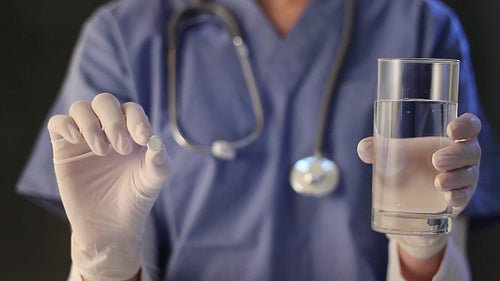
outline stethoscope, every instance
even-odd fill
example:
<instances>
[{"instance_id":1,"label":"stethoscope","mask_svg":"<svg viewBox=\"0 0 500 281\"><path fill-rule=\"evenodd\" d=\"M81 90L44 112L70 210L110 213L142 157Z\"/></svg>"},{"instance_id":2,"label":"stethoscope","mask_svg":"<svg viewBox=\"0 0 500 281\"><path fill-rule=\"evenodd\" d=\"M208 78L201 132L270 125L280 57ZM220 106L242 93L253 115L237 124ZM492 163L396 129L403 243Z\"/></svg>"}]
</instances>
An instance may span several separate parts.
<instances>
[{"instance_id":1,"label":"stethoscope","mask_svg":"<svg viewBox=\"0 0 500 281\"><path fill-rule=\"evenodd\" d=\"M236 21L229 11L221 5L212 2L196 1L175 13L168 23L167 35L168 95L170 126L173 137L180 146L199 153L211 154L219 159L232 160L236 157L237 150L250 144L256 140L262 132L264 124L263 110L254 76L248 57L248 51ZM208 146L197 143L187 138L180 129L176 101L176 50L182 31L179 25L185 22L186 18L201 15L212 15L229 32L242 69L243 74L249 93L256 122L254 129L247 135L237 140L217 140ZM326 132L326 128L336 84L348 47L353 29L354 7L354 0L345 0L344 7L344 15L342 35L329 78L326 85L318 122L314 147L312 155L299 160L292 167L289 178L292 188L300 194L318 196L327 194L336 189L340 176L340 172L336 163L323 156L322 150Z\"/></svg>"}]
</instances>

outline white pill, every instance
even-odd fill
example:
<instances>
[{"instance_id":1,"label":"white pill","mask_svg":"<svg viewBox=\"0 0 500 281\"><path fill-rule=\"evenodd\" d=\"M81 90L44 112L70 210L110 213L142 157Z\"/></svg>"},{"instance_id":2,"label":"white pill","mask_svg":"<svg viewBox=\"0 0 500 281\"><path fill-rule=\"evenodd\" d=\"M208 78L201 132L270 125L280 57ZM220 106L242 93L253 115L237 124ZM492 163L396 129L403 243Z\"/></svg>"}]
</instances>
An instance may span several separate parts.
<instances>
[{"instance_id":1,"label":"white pill","mask_svg":"<svg viewBox=\"0 0 500 281\"><path fill-rule=\"evenodd\" d=\"M152 136L151 136L149 140L147 145L149 149L153 150L154 151L158 151L162 149L162 145L163 145L161 140L158 136L154 135Z\"/></svg>"}]
</instances>

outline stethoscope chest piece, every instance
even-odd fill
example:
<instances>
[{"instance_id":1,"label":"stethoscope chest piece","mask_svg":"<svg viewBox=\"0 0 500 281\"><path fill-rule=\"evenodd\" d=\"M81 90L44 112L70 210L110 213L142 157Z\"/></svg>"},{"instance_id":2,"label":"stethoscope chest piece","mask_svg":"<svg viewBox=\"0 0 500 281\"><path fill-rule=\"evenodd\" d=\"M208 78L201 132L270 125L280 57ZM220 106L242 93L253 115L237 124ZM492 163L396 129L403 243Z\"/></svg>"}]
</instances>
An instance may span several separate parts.
<instances>
[{"instance_id":1,"label":"stethoscope chest piece","mask_svg":"<svg viewBox=\"0 0 500 281\"><path fill-rule=\"evenodd\" d=\"M320 196L325 195L335 190L338 184L340 176L340 172L336 163L324 157L310 156L297 161L293 167L290 174L290 184L295 191L300 194L314 196Z\"/></svg>"}]
</instances>

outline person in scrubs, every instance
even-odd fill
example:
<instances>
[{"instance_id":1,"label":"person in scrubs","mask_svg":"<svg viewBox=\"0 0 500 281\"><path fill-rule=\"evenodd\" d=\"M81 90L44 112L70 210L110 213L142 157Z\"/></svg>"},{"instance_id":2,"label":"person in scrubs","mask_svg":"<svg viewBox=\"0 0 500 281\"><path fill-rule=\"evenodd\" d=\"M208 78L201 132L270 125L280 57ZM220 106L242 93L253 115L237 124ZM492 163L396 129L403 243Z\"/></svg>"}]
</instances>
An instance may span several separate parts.
<instances>
[{"instance_id":1,"label":"person in scrubs","mask_svg":"<svg viewBox=\"0 0 500 281\"><path fill-rule=\"evenodd\" d=\"M245 37L265 120L260 136L252 143L239 149L231 161L187 149L177 143L170 127L166 57L166 25L173 14L191 2L184 0L119 0L102 6L86 22L74 52L65 82L47 121L48 130L42 130L30 160L18 184L18 191L69 217L72 229L72 280L471 280L465 254L462 221L470 218L500 214L500 179L494 168L500 165L499 147L479 106L466 37L457 18L442 2L431 0L380 1L356 0L352 36L339 77L326 127L323 154L337 163L340 173L338 188L322 197L306 196L294 192L289 183L289 171L296 161L310 154L314 145L318 115L326 83L342 33L345 1L309 0L294 1L216 0L235 16ZM450 203L462 212L457 216L454 234L434 239L386 236L371 230L371 160L371 143L373 111L377 79L376 59L382 57L432 57L461 59L459 117L450 128L449 135L460 143L435 155L434 165L441 173L435 187L449 194ZM194 142L207 145L217 140L239 140L255 127L256 120L244 78L229 35L215 19L193 25L185 31L179 46L176 116L184 134Z\"/></svg>"}]
</instances>

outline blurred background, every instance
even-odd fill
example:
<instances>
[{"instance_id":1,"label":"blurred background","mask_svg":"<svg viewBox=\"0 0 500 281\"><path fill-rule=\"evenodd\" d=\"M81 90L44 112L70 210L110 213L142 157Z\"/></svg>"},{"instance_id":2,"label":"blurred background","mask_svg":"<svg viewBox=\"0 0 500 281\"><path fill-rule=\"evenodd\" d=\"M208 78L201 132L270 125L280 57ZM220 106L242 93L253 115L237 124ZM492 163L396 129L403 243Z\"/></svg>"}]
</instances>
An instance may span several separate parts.
<instances>
[{"instance_id":1,"label":"blurred background","mask_svg":"<svg viewBox=\"0 0 500 281\"><path fill-rule=\"evenodd\" d=\"M70 230L66 221L15 193L15 186L39 130L45 126L44 120L49 108L57 93L64 76L71 53L83 22L105 0L76 0L70 1L56 0L44 1L26 0L22 1L4 0L0 14L0 31L3 39L0 45L0 147L1 151L0 172L1 186L0 195L0 280L7 281L65 280L70 266L69 238ZM500 136L500 94L497 84L500 78L500 0L445 0L459 16L464 26L470 42L473 61L479 93L486 113L497 135ZM500 280L500 223L492 218L471 222L482 227L470 234L469 253L474 280Z\"/></svg>"}]
</instances>

